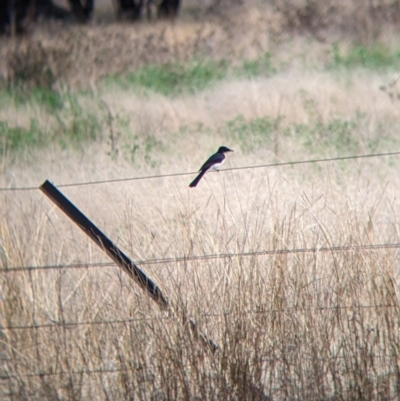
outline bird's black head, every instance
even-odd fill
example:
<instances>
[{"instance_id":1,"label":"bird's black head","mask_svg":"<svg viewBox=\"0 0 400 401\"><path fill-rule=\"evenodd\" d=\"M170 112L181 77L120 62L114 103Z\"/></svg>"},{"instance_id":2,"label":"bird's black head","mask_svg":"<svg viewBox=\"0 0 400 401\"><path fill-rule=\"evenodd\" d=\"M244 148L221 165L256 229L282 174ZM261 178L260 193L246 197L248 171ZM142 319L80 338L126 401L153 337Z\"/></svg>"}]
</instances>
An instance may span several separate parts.
<instances>
[{"instance_id":1,"label":"bird's black head","mask_svg":"<svg viewBox=\"0 0 400 401\"><path fill-rule=\"evenodd\" d=\"M221 153L232 152L234 151L224 146L222 146L218 149L218 153Z\"/></svg>"}]
</instances>

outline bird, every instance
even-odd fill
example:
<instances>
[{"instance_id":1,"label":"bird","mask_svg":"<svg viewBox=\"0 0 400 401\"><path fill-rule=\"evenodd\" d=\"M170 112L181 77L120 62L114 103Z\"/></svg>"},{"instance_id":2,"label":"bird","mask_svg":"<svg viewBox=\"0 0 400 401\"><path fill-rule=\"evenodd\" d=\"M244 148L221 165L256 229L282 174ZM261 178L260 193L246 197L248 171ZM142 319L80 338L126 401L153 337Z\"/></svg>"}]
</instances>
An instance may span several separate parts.
<instances>
[{"instance_id":1,"label":"bird","mask_svg":"<svg viewBox=\"0 0 400 401\"><path fill-rule=\"evenodd\" d=\"M200 172L196 178L190 183L189 187L194 188L192 187L196 187L199 182L204 175L206 173L211 170L216 170L224 163L225 159L225 153L229 152L233 152L234 151L224 146L221 146L216 153L209 157L209 158L202 166L199 171L201 171Z\"/></svg>"}]
</instances>

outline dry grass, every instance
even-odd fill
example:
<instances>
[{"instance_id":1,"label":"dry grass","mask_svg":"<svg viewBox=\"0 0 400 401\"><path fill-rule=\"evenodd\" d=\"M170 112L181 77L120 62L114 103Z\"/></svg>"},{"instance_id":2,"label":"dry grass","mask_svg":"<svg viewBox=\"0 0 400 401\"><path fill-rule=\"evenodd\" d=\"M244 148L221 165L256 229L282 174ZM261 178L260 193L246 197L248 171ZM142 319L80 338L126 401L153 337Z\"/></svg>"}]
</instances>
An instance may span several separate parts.
<instances>
[{"instance_id":1,"label":"dry grass","mask_svg":"<svg viewBox=\"0 0 400 401\"><path fill-rule=\"evenodd\" d=\"M1 237L3 267L12 269L2 274L2 326L50 326L2 331L2 377L2 393L12 399L122 399L275 399L341 399L394 400L398 397L399 367L399 293L398 252L390 249L274 254L266 256L233 256L229 258L141 266L158 282L173 306L175 315L160 311L129 278L116 267L12 272L13 266L102 262L108 259L39 192L2 194ZM63 189L64 193L135 260L181 256L273 250L398 243L399 206L398 163L396 158L290 168L251 170L209 174L194 191L187 187L190 177L185 177ZM120 157L110 160L105 144L91 144L85 152L44 149L40 154L33 170L23 164L9 166L2 182L13 172L15 185L38 185L46 178L67 182L119 177L147 173L194 170L205 156L198 148L211 149L221 143L223 137L204 134L196 139L183 135L175 139L176 148L167 152L157 151L154 157L161 157L161 170L146 168L135 170ZM193 317L204 332L220 345L220 350L214 354L202 347L175 316ZM272 148L241 154L238 142L228 165L252 165L274 160ZM318 153L318 149L304 150L294 138L281 138L282 160L306 158ZM158 103L155 98L155 109L141 117L151 125L165 115L165 110L156 113ZM381 111L372 114L369 131L358 135L377 135ZM173 104L178 116L186 116L184 105L175 100ZM216 89L215 97L224 96L230 85L224 84ZM157 135L170 132L161 125ZM262 93L263 82L253 85ZM74 322L88 322L83 325L67 325ZM386 125L386 134L395 128ZM194 96L190 101L205 101Z\"/></svg>"},{"instance_id":2,"label":"dry grass","mask_svg":"<svg viewBox=\"0 0 400 401\"><path fill-rule=\"evenodd\" d=\"M176 316L190 315L221 348L214 354L203 348L173 316L160 310L116 267L2 273L2 327L50 324L46 327L2 331L3 376L10 378L1 389L13 399L109 399L134 397L140 399L288 399L396 399L398 395L399 293L398 254L393 250L369 250L276 254L255 257L235 256L222 259L142 266L161 286L173 305ZM324 167L319 171L313 166L284 170L258 170L210 175L195 191L187 189L187 178L63 190L66 194L136 260L175 256L254 251L398 243L398 186L386 161L382 159L374 162L353 162L343 169L337 166ZM42 194L3 196L2 243L8 266L105 261L105 257ZM385 183L371 171L387 174ZM68 322L100 322L76 326ZM47 373L41 377L29 377L31 373Z\"/></svg>"},{"instance_id":3,"label":"dry grass","mask_svg":"<svg viewBox=\"0 0 400 401\"><path fill-rule=\"evenodd\" d=\"M315 38L323 49L339 39L361 44L371 44L377 41L392 43L397 41L400 12L400 0L379 0L372 2L368 0L348 0L320 2L315 0L265 1L258 0L241 2L227 0L220 2L220 6L210 13L208 7L212 2L201 5L196 1L185 1L179 23L173 24L162 22L145 22L137 24L117 22L108 16L113 14L111 1L98 4L98 23L88 26L42 24L25 37L14 41L0 38L0 81L18 81L22 79L32 85L40 84L58 88L65 85L76 88L94 86L98 79L106 75L136 69L144 65L190 60L194 57L223 58L233 60L258 57L268 51L273 51L288 39L292 39L300 35Z\"/></svg>"},{"instance_id":4,"label":"dry grass","mask_svg":"<svg viewBox=\"0 0 400 401\"><path fill-rule=\"evenodd\" d=\"M10 400L118 400L398 400L400 392L400 351L399 258L397 248L375 249L372 244L399 244L400 187L398 177L398 157L383 157L334 163L229 171L207 175L195 190L189 189L189 176L64 188L63 192L135 261L188 256L188 261L141 265L168 296L174 313L162 311L116 266L41 270L35 266L108 262L106 256L39 191L0 193L0 261L8 271L0 273L0 396ZM94 95L77 94L84 110L91 110L101 123L101 136L76 146L61 146L55 141L42 148L35 147L1 159L0 186L39 186L47 177L56 184L196 170L209 152L224 144L235 149L226 166L241 166L318 157L398 150L399 111L396 84L389 71L326 69L327 46L302 37L275 46L278 59L291 62L272 77L242 78L223 81L201 92L170 97L111 86L94 86ZM0 119L27 126L36 117L42 130L53 131L55 117L51 111L35 103L17 107L11 104L0 109ZM201 331L220 345L215 354L203 345L182 321L181 316L193 317ZM271 133L262 136L251 131L259 118L277 122ZM230 253L230 257L192 261L191 256ZM269 255L240 255L270 249ZM107 103L113 119L108 120L102 101ZM28 271L12 271L17 266L32 266ZM135 160L130 157L134 144L138 146ZM305 64L299 55L309 51ZM189 38L181 41L191 47ZM177 26L170 30L190 29ZM295 251L310 248L313 252Z\"/></svg>"}]
</instances>

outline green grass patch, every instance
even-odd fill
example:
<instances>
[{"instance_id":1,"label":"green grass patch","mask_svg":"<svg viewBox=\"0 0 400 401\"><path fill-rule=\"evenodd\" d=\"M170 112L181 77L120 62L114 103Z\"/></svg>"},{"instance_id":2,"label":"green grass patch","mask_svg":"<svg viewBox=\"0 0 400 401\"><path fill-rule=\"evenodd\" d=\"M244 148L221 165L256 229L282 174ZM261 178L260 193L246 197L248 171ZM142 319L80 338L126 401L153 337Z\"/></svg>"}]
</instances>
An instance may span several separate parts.
<instances>
[{"instance_id":1,"label":"green grass patch","mask_svg":"<svg viewBox=\"0 0 400 401\"><path fill-rule=\"evenodd\" d=\"M370 46L355 46L346 53L341 51L337 43L332 46L332 67L336 68L340 67L351 68L360 66L368 69L375 70L382 68L396 68L400 67L400 50L396 50L390 49L382 44L377 44Z\"/></svg>"},{"instance_id":2,"label":"green grass patch","mask_svg":"<svg viewBox=\"0 0 400 401\"><path fill-rule=\"evenodd\" d=\"M272 60L272 56L268 51L264 55L254 60L245 60L243 61L241 69L238 70L239 75L243 75L247 77L255 77L263 75L270 75L276 73L278 69L274 65Z\"/></svg>"},{"instance_id":3,"label":"green grass patch","mask_svg":"<svg viewBox=\"0 0 400 401\"><path fill-rule=\"evenodd\" d=\"M156 137L150 134L144 136L132 135L128 137L123 146L123 155L125 159L134 165L137 166L147 165L153 168L158 167L161 165L158 155L166 151L167 149L166 145Z\"/></svg>"},{"instance_id":4,"label":"green grass patch","mask_svg":"<svg viewBox=\"0 0 400 401\"><path fill-rule=\"evenodd\" d=\"M77 96L68 91L64 97L64 106L62 110L55 115L61 132L58 138L61 145L66 146L70 143L76 145L86 141L91 141L97 139L101 132L101 127L102 119L95 114L95 110L90 109L90 102L86 105L82 105Z\"/></svg>"},{"instance_id":5,"label":"green grass patch","mask_svg":"<svg viewBox=\"0 0 400 401\"><path fill-rule=\"evenodd\" d=\"M30 121L30 126L27 128L17 126L15 127L9 125L7 121L0 121L0 136L2 139L0 142L0 153L3 154L7 151L15 152L25 148L37 146L43 144L44 138L40 129L39 124L37 120L32 118Z\"/></svg>"},{"instance_id":6,"label":"green grass patch","mask_svg":"<svg viewBox=\"0 0 400 401\"><path fill-rule=\"evenodd\" d=\"M283 118L262 117L251 120L247 120L241 115L227 122L220 130L223 136L232 141L236 142L243 153L251 153L260 148L266 148L273 150L276 143L295 142L305 149L306 153L318 153L326 155L336 154L341 155L358 154L366 152L375 152L390 145L390 138L380 133L385 129L381 130L379 135L370 133L368 116L357 112L355 116L347 119L334 117L325 122L313 118L313 122L307 124L285 123Z\"/></svg>"},{"instance_id":7,"label":"green grass patch","mask_svg":"<svg viewBox=\"0 0 400 401\"><path fill-rule=\"evenodd\" d=\"M95 140L100 136L102 129L102 116L97 112L97 108L90 107L97 104L91 99L82 98L70 92L59 93L37 88L29 90L26 96L21 95L21 91L13 89L0 96L1 104L8 102L13 103L15 108L19 109L21 114L25 114L27 106L32 107L41 118L31 118L29 126L25 125L15 124L9 121L0 121L0 151L14 153L34 148L38 146L44 147L48 143L54 142L59 144L63 147L78 146L87 141Z\"/></svg>"},{"instance_id":8,"label":"green grass patch","mask_svg":"<svg viewBox=\"0 0 400 401\"><path fill-rule=\"evenodd\" d=\"M355 120L346 120L338 118L334 118L326 123L322 123L318 122L314 124L295 124L287 128L285 132L286 136L289 135L300 141L303 146L309 150L334 148L339 154L357 153L359 152L363 141L363 138L359 135L357 130L358 126L358 122Z\"/></svg>"},{"instance_id":9,"label":"green grass patch","mask_svg":"<svg viewBox=\"0 0 400 401\"><path fill-rule=\"evenodd\" d=\"M271 147L271 143L273 139L274 133L279 129L280 118L273 119L266 117L258 118L248 121L241 115L232 120L228 121L222 131L225 136L238 142L243 152L249 153L262 146Z\"/></svg>"},{"instance_id":10,"label":"green grass patch","mask_svg":"<svg viewBox=\"0 0 400 401\"><path fill-rule=\"evenodd\" d=\"M139 86L165 95L175 95L186 92L193 93L203 89L209 86L214 82L218 81L224 78L227 72L227 63L224 61L217 61L210 60L206 61L193 61L187 64L174 63L161 65L150 65L142 68L135 72L127 73L125 77L122 81L135 86Z\"/></svg>"},{"instance_id":11,"label":"green grass patch","mask_svg":"<svg viewBox=\"0 0 400 401\"><path fill-rule=\"evenodd\" d=\"M149 65L132 72L121 75L111 75L107 77L105 81L106 85L115 84L124 88L128 87L143 88L167 96L174 96L185 93L195 93L205 89L220 81L229 77L254 77L262 75L270 75L278 71L273 65L271 53L267 52L262 56L254 60L244 60L240 66L233 66L228 60L199 60L195 59L187 63L171 63L160 65Z\"/></svg>"},{"instance_id":12,"label":"green grass patch","mask_svg":"<svg viewBox=\"0 0 400 401\"><path fill-rule=\"evenodd\" d=\"M62 109L64 105L64 99L63 94L57 91L50 89L37 87L29 88L25 85L17 85L9 86L6 90L2 91L3 97L7 98L13 102L16 106L27 105L31 105L44 107L50 111L53 111Z\"/></svg>"},{"instance_id":13,"label":"green grass patch","mask_svg":"<svg viewBox=\"0 0 400 401\"><path fill-rule=\"evenodd\" d=\"M354 117L346 119L337 117L334 117L325 122L316 121L309 124L292 124L284 129L283 135L288 138L292 138L300 143L306 150L314 153L320 151L327 154L336 154L341 155L358 154L368 152L377 152L381 147L386 148L390 139L379 131L379 134L372 134L368 127L369 123L368 116L362 113L357 113Z\"/></svg>"},{"instance_id":14,"label":"green grass patch","mask_svg":"<svg viewBox=\"0 0 400 401\"><path fill-rule=\"evenodd\" d=\"M50 110L59 110L63 108L64 104L64 100L62 94L56 91L47 89L38 88L34 88L32 92L32 101L34 101L41 105L46 107Z\"/></svg>"}]
</instances>

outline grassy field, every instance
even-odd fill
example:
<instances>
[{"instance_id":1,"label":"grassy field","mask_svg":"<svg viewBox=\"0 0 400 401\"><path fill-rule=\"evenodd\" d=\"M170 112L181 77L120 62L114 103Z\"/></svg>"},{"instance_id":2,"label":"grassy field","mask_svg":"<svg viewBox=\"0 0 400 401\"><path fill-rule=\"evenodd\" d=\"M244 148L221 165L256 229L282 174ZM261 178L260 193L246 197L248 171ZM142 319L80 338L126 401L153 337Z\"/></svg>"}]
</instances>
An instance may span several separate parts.
<instances>
[{"instance_id":1,"label":"grassy field","mask_svg":"<svg viewBox=\"0 0 400 401\"><path fill-rule=\"evenodd\" d=\"M318 5L320 26L309 16L308 31L304 31L304 10L293 0L281 9L278 2L253 2L206 17L189 0L176 24L157 23L120 26L108 20L100 7L98 22L89 27L67 26L56 36L51 25L35 31L30 40L4 41L0 50L8 67L0 71L4 80L0 92L0 360L0 397L7 400L304 400L398 400L400 393L400 299L399 240L400 206L399 155L270 166L281 163L400 151L400 45L395 27L388 23L380 30L380 14L354 12L354 2L336 2L343 17L339 25L334 12ZM169 300L170 310L161 309L37 188L48 178L56 185L111 180L107 183L60 187L61 191L155 281ZM187 188L199 166L222 144L234 149L221 172L207 174L196 189ZM197 323L198 330L219 345L214 353L189 326L188 317ZM352 15L357 24L351 32L340 25Z\"/></svg>"}]
</instances>

